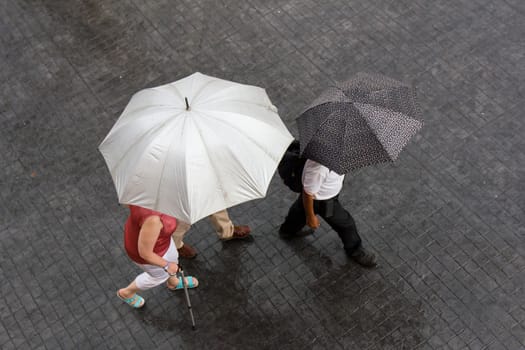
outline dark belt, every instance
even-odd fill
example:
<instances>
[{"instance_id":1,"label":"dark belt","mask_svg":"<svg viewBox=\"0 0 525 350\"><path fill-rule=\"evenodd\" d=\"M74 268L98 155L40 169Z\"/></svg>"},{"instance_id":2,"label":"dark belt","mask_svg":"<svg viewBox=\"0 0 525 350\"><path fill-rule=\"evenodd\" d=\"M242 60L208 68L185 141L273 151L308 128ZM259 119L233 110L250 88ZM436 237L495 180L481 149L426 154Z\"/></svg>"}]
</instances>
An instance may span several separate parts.
<instances>
[{"instance_id":1,"label":"dark belt","mask_svg":"<svg viewBox=\"0 0 525 350\"><path fill-rule=\"evenodd\" d=\"M318 202L319 214L325 217L329 217L333 216L335 203L338 198L339 194L329 199L323 200L315 200Z\"/></svg>"}]
</instances>

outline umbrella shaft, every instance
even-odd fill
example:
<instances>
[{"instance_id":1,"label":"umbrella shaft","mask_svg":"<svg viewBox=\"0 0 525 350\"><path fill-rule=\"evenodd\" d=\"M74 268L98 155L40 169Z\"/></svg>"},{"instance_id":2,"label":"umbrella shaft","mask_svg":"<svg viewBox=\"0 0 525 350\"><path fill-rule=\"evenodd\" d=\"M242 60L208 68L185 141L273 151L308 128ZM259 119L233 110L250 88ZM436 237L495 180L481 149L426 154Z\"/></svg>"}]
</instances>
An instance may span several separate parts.
<instances>
[{"instance_id":1,"label":"umbrella shaft","mask_svg":"<svg viewBox=\"0 0 525 350\"><path fill-rule=\"evenodd\" d=\"M191 304L188 291L187 286L185 279L184 273L179 264L179 276L182 280L183 288L184 286L184 291L186 299L188 309L190 313L190 316L192 324L192 328L195 329L195 322Z\"/></svg>"}]
</instances>

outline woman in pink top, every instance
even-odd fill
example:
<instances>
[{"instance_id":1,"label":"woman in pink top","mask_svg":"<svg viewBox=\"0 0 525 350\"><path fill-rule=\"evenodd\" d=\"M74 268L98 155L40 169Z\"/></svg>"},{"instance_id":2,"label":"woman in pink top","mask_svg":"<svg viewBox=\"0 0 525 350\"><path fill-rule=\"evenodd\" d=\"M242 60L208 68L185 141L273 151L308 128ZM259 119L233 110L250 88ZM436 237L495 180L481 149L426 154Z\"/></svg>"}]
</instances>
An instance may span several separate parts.
<instances>
[{"instance_id":1,"label":"woman in pink top","mask_svg":"<svg viewBox=\"0 0 525 350\"><path fill-rule=\"evenodd\" d=\"M146 208L130 205L130 215L126 221L124 238L126 251L131 260L135 262L144 272L138 276L130 285L117 291L117 295L122 301L135 308L141 308L146 301L136 293L140 290L146 290L159 285L167 281L167 287L172 290L178 290L183 288L182 280L176 277L178 270L178 253L171 237L176 228L177 223L175 218ZM185 278L188 288L194 288L198 286L198 281L195 277L189 276Z\"/></svg>"}]
</instances>

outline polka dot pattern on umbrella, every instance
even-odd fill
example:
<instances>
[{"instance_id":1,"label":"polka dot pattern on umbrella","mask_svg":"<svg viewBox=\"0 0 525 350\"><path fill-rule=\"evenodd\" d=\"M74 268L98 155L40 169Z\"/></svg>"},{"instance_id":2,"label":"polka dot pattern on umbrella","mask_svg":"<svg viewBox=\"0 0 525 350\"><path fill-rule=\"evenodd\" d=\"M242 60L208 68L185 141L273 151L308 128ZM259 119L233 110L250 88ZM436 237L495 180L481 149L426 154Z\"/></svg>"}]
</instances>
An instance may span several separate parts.
<instances>
[{"instance_id":1,"label":"polka dot pattern on umbrella","mask_svg":"<svg viewBox=\"0 0 525 350\"><path fill-rule=\"evenodd\" d=\"M395 160L414 135L421 129L422 123L419 119L421 114L414 88L390 78L375 74L359 73L352 79L327 89L313 102L298 119L302 156L316 161L341 174L366 166Z\"/></svg>"}]
</instances>

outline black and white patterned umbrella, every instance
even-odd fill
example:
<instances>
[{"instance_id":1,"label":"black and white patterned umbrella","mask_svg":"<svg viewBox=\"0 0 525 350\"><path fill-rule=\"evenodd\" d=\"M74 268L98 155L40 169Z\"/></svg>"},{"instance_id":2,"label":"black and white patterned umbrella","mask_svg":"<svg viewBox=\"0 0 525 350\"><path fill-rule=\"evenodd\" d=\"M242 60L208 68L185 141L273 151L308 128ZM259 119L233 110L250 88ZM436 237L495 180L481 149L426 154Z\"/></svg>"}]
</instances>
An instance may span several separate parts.
<instances>
[{"instance_id":1,"label":"black and white patterned umbrella","mask_svg":"<svg viewBox=\"0 0 525 350\"><path fill-rule=\"evenodd\" d=\"M353 79L336 85L324 91L302 114L297 120L300 138L302 156L317 161L337 173L342 174L361 167L395 160L409 141L421 128L420 113L414 89L408 85L382 75L363 73L358 73Z\"/></svg>"}]
</instances>

